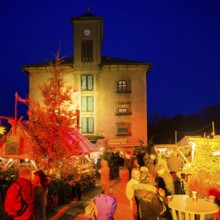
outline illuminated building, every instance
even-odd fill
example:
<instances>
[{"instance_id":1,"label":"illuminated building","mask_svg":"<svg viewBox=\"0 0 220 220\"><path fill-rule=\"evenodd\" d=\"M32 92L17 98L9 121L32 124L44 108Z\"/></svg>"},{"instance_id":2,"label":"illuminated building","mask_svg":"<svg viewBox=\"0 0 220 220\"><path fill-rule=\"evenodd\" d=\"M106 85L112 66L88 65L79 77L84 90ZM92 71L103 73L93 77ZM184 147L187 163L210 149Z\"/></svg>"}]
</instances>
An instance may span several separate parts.
<instances>
[{"instance_id":1,"label":"illuminated building","mask_svg":"<svg viewBox=\"0 0 220 220\"><path fill-rule=\"evenodd\" d=\"M74 31L73 38L74 58L64 58L62 65L68 74L65 77L66 83L74 87L77 92L73 97L75 106L80 112L80 130L82 134L94 139L98 137L103 137L107 139L117 138L122 139L126 142L127 139L138 139L147 144L147 81L146 79L152 64L147 63L115 58L101 55L101 48L103 37L103 17L94 16L88 9L88 12L76 18L71 18ZM42 97L38 86L50 78L46 71L44 63L31 64L23 66L23 72L27 73L29 77L29 96L34 99L40 102ZM124 39L119 39L122 43Z\"/></svg>"}]
</instances>

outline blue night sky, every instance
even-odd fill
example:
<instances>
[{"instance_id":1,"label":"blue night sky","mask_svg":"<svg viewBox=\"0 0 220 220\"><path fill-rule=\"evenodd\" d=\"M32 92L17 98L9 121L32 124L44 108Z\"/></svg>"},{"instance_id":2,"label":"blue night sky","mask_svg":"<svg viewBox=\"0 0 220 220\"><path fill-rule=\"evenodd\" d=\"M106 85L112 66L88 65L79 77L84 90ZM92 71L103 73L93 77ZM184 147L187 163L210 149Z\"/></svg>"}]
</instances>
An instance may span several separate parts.
<instances>
[{"instance_id":1,"label":"blue night sky","mask_svg":"<svg viewBox=\"0 0 220 220\"><path fill-rule=\"evenodd\" d=\"M159 0L155 1L145 0L132 1L128 0L90 0L91 13L98 16L102 16L104 20L104 39L102 47L102 55L110 56L152 63L152 68L148 76L148 112L171 116L179 114L193 114L208 106L220 103L220 66L220 0ZM79 16L85 13L88 7L88 0L39 0L35 1L25 0L12 0L8 1L4 0L0 4L0 25L1 29L0 40L1 44L0 55L1 76L0 95L0 115L9 116L14 116L14 97L16 90L23 99L28 95L28 78L22 71L22 65L52 60L55 53L61 48L61 56L68 57L73 57L73 30L70 18ZM22 115L26 107L22 104L18 105L18 116Z\"/></svg>"}]
</instances>

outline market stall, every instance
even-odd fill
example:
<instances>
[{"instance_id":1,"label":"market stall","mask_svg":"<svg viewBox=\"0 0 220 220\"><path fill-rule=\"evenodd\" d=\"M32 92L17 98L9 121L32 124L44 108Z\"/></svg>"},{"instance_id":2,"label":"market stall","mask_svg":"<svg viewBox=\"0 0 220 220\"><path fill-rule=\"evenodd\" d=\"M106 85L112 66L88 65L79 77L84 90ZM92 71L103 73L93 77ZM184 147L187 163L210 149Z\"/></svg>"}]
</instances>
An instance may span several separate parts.
<instances>
[{"instance_id":1,"label":"market stall","mask_svg":"<svg viewBox=\"0 0 220 220\"><path fill-rule=\"evenodd\" d=\"M11 124L11 128L8 133L5 134L1 139L0 151L1 165L3 169L6 169L12 166L31 167L36 169L36 164L33 157L33 151L30 146L31 137L28 133L27 128L24 121L22 121L22 117L18 120L16 122L14 118L6 117L4 117L4 119L7 119L9 124ZM16 125L16 130L15 128Z\"/></svg>"},{"instance_id":2,"label":"market stall","mask_svg":"<svg viewBox=\"0 0 220 220\"><path fill-rule=\"evenodd\" d=\"M24 167L32 167L36 170L37 166L34 160L33 151L31 147L31 137L28 132L28 121L22 121L22 117L17 121L13 118L5 117L3 118L9 121L7 122L11 125L11 129L1 138L0 144L0 150L1 166L5 169L14 165ZM74 160L78 168L80 173L91 170L91 160L89 156L91 152L98 152L98 148L94 145L85 137L80 134L77 130L73 130L68 137L70 144L75 144L76 148L73 157L75 156ZM94 159L94 154L93 157Z\"/></svg>"}]
</instances>

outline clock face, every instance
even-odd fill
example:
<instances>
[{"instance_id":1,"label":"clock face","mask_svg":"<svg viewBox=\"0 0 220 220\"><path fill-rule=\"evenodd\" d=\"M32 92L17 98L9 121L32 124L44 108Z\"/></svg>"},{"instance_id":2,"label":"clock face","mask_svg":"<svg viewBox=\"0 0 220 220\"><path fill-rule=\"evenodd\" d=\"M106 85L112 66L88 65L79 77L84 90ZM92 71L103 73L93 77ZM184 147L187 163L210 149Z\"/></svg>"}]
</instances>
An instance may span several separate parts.
<instances>
[{"instance_id":1,"label":"clock face","mask_svg":"<svg viewBox=\"0 0 220 220\"><path fill-rule=\"evenodd\" d=\"M91 35L92 33L92 31L88 28L87 28L83 30L83 35L87 37Z\"/></svg>"}]
</instances>

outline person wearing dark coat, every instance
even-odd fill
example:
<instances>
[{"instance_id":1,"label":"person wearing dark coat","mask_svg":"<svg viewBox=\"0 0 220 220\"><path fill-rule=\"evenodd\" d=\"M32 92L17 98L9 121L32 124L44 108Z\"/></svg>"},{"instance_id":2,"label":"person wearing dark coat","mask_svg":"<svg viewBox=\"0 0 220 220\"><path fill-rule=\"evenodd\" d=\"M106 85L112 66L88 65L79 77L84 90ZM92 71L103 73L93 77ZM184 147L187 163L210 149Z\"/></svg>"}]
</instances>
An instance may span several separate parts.
<instances>
[{"instance_id":1,"label":"person wearing dark coat","mask_svg":"<svg viewBox=\"0 0 220 220\"><path fill-rule=\"evenodd\" d=\"M138 206L138 210L139 218L141 220L158 220L159 216L163 214L166 210L165 195L165 191L162 189L158 189L155 187L155 183L154 178L151 174L149 174L146 168L144 166L145 170L141 171L140 183L133 186L135 198L136 198Z\"/></svg>"},{"instance_id":2,"label":"person wearing dark coat","mask_svg":"<svg viewBox=\"0 0 220 220\"><path fill-rule=\"evenodd\" d=\"M163 214L166 210L164 199L157 193L143 189L139 189L141 190L135 190L135 197L137 198L139 206L139 219L142 220L158 220L158 217Z\"/></svg>"}]
</instances>

